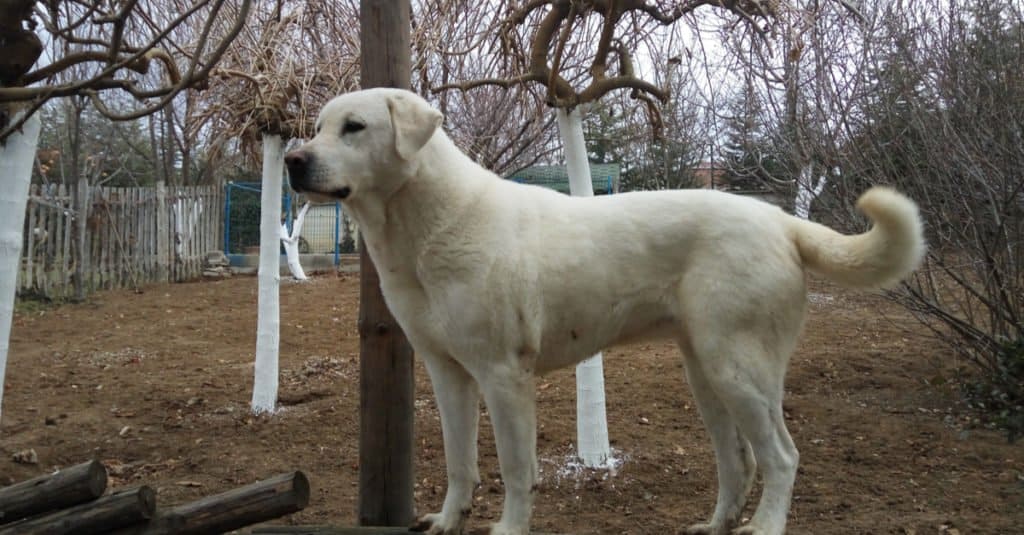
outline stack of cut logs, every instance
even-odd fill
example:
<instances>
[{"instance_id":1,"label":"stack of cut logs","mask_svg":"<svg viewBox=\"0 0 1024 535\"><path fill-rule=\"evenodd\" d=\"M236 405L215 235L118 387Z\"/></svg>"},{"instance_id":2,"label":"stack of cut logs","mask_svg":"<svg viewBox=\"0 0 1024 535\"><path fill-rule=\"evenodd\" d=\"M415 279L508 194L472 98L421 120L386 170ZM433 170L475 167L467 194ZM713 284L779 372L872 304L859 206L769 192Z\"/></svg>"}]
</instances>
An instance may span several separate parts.
<instances>
[{"instance_id":1,"label":"stack of cut logs","mask_svg":"<svg viewBox=\"0 0 1024 535\"><path fill-rule=\"evenodd\" d=\"M309 481L302 472L283 474L236 489L180 506L157 509L155 491L146 485L107 493L107 470L100 462L91 461L0 489L0 535L27 534L68 535L109 534L125 535L204 534L222 533L296 512L307 506L309 495Z\"/></svg>"}]
</instances>

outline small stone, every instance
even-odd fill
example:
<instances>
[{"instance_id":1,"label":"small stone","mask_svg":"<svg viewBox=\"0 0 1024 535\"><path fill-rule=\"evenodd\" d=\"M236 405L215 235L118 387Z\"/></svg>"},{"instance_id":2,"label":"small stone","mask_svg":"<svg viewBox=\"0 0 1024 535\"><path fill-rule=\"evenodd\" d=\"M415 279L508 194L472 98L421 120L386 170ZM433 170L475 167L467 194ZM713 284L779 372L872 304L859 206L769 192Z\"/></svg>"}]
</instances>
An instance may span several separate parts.
<instances>
[{"instance_id":1,"label":"small stone","mask_svg":"<svg viewBox=\"0 0 1024 535\"><path fill-rule=\"evenodd\" d=\"M207 266L226 266L230 265L230 262L226 255L221 251L217 250L207 251L205 261Z\"/></svg>"},{"instance_id":2,"label":"small stone","mask_svg":"<svg viewBox=\"0 0 1024 535\"><path fill-rule=\"evenodd\" d=\"M29 449L20 451L13 454L12 459L15 462L21 464L29 464L34 465L39 463L38 456L34 449Z\"/></svg>"},{"instance_id":3,"label":"small stone","mask_svg":"<svg viewBox=\"0 0 1024 535\"><path fill-rule=\"evenodd\" d=\"M131 431L131 427L127 425L126 425L118 433L120 437L124 437Z\"/></svg>"}]
</instances>

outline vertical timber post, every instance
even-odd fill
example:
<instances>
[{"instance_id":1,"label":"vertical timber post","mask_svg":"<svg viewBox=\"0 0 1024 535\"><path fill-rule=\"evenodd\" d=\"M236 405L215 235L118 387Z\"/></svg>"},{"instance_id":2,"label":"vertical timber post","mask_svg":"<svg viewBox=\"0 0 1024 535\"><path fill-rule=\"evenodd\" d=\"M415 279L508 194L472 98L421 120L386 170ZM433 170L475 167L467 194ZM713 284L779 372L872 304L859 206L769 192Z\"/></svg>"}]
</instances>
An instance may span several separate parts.
<instances>
[{"instance_id":1,"label":"vertical timber post","mask_svg":"<svg viewBox=\"0 0 1024 535\"><path fill-rule=\"evenodd\" d=\"M387 308L380 290L379 277L364 245L360 242L360 313L359 317L360 347L360 480L358 514L359 524L366 526L403 526L413 523L413 422L414 412L413 353L404 334ZM361 84L363 88L382 87L411 88L411 0L360 0L361 38Z\"/></svg>"}]
</instances>

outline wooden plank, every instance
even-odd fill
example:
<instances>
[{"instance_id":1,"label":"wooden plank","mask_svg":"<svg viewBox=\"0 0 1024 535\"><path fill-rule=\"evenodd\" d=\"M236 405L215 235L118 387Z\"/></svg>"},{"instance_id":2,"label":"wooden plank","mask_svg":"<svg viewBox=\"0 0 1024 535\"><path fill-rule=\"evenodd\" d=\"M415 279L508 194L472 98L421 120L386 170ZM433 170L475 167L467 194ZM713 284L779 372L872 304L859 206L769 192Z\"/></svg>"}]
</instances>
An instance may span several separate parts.
<instances>
[{"instance_id":1,"label":"wooden plank","mask_svg":"<svg viewBox=\"0 0 1024 535\"><path fill-rule=\"evenodd\" d=\"M212 192L209 237L209 250L221 250L222 248L220 241L222 237L222 233L220 224L223 218L223 201L221 193L223 189L215 185L210 187Z\"/></svg>"},{"instance_id":2,"label":"wooden plank","mask_svg":"<svg viewBox=\"0 0 1024 535\"><path fill-rule=\"evenodd\" d=\"M109 219L107 187L100 187L96 189L97 195L94 197L97 201L94 207L96 212L96 222L97 228L95 233L98 239L99 252L98 265L98 288L106 288L109 283L109 235L108 231L110 223Z\"/></svg>"},{"instance_id":3,"label":"wooden plank","mask_svg":"<svg viewBox=\"0 0 1024 535\"><path fill-rule=\"evenodd\" d=\"M133 285L137 291L140 284L140 267L137 262L139 258L137 248L138 244L139 224L139 210L141 189L140 187L131 188L129 199L128 230L126 234L126 249L128 258L127 267L131 276Z\"/></svg>"},{"instance_id":4,"label":"wooden plank","mask_svg":"<svg viewBox=\"0 0 1024 535\"><path fill-rule=\"evenodd\" d=\"M195 186L195 198L198 204L195 205L195 227L192 234L192 249L193 253L192 274L193 279L198 278L201 274L201 267L202 247L204 244L203 238L205 205L205 198L203 194L203 187Z\"/></svg>"},{"instance_id":5,"label":"wooden plank","mask_svg":"<svg viewBox=\"0 0 1024 535\"><path fill-rule=\"evenodd\" d=\"M187 221L189 227L187 232L188 240L186 246L188 250L189 260L189 268L188 279L195 279L198 269L198 243L197 234L200 222L197 202L199 198L197 187L193 186L189 188L190 192L190 199L187 204L189 213L189 217Z\"/></svg>"},{"instance_id":6,"label":"wooden plank","mask_svg":"<svg viewBox=\"0 0 1024 535\"><path fill-rule=\"evenodd\" d=\"M134 260L132 249L134 239L135 223L135 196L136 188L125 188L123 198L123 223L121 229L121 248L122 268L124 272L125 283L126 287L134 289L138 287L134 266L132 264Z\"/></svg>"},{"instance_id":7,"label":"wooden plank","mask_svg":"<svg viewBox=\"0 0 1024 535\"><path fill-rule=\"evenodd\" d=\"M156 226L157 280L164 283L170 279L170 257L168 248L169 228L166 183L162 180L157 183L155 204Z\"/></svg>"},{"instance_id":8,"label":"wooden plank","mask_svg":"<svg viewBox=\"0 0 1024 535\"><path fill-rule=\"evenodd\" d=\"M48 236L47 242L49 252L48 259L50 285L51 290L48 296L52 298L56 297L55 294L60 292L60 274L59 270L60 264L59 255L60 251L59 242L63 224L61 210L54 207L59 204L59 185L55 184L49 187L49 192L48 199L51 204L48 211L52 225L52 231Z\"/></svg>"},{"instance_id":9,"label":"wooden plank","mask_svg":"<svg viewBox=\"0 0 1024 535\"><path fill-rule=\"evenodd\" d=\"M74 237L74 218L69 215L66 215L64 219L65 229L64 236L64 240L62 244L62 261L61 265L62 275L62 284L63 288L61 297L65 299L73 295L72 288L71 268L72 264L72 245ZM64 198L61 205L65 207L66 214L73 213L73 199L71 193L71 189L62 185Z\"/></svg>"},{"instance_id":10,"label":"wooden plank","mask_svg":"<svg viewBox=\"0 0 1024 535\"><path fill-rule=\"evenodd\" d=\"M206 254L215 248L213 241L215 235L213 229L214 221L214 217L217 207L215 200L215 190L213 186L205 186L204 191L203 234L203 238L200 249L201 258L200 269L202 270L205 265Z\"/></svg>"},{"instance_id":11,"label":"wooden plank","mask_svg":"<svg viewBox=\"0 0 1024 535\"><path fill-rule=\"evenodd\" d=\"M107 187L106 192L105 216L106 220L104 231L107 251L105 268L108 280L106 288L111 289L116 288L118 284L116 254L116 231L117 227L116 214L116 195L113 188Z\"/></svg>"},{"instance_id":12,"label":"wooden plank","mask_svg":"<svg viewBox=\"0 0 1024 535\"><path fill-rule=\"evenodd\" d=\"M128 188L118 188L117 225L114 230L116 238L117 252L117 271L119 279L119 287L131 288L132 282L128 265L129 260L127 254L129 221L128 218L129 207Z\"/></svg>"},{"instance_id":13,"label":"wooden plank","mask_svg":"<svg viewBox=\"0 0 1024 535\"><path fill-rule=\"evenodd\" d=\"M159 278L157 239L156 231L158 215L157 216L156 190L153 189L147 192L146 209L146 220L147 224L146 239L146 249L148 282L158 282Z\"/></svg>"},{"instance_id":14,"label":"wooden plank","mask_svg":"<svg viewBox=\"0 0 1024 535\"><path fill-rule=\"evenodd\" d=\"M65 224L65 211L61 208L53 209L55 233L51 238L53 239L54 258L53 267L54 294L50 297L59 298L64 294L64 271L63 248ZM54 187L54 192L53 199L55 206L63 207L63 183Z\"/></svg>"},{"instance_id":15,"label":"wooden plank","mask_svg":"<svg viewBox=\"0 0 1024 535\"><path fill-rule=\"evenodd\" d=\"M120 210L121 206L120 199L119 188L110 187L110 194L108 199L107 212L109 220L107 226L110 252L109 261L109 269L111 277L111 288L118 288L122 286L120 254Z\"/></svg>"},{"instance_id":16,"label":"wooden plank","mask_svg":"<svg viewBox=\"0 0 1024 535\"><path fill-rule=\"evenodd\" d=\"M145 193L146 189L141 187L137 189L136 198L136 208L135 212L136 222L136 229L135 242L133 250L135 255L135 267L140 286L148 282L145 272L144 258L145 230Z\"/></svg>"},{"instance_id":17,"label":"wooden plank","mask_svg":"<svg viewBox=\"0 0 1024 535\"><path fill-rule=\"evenodd\" d=\"M75 299L83 299L88 291L91 278L91 241L88 221L91 204L88 181L82 180L76 185L75 198L75 207L78 219L76 223L77 234L74 248L75 260L75 276L77 280L75 290Z\"/></svg>"},{"instance_id":18,"label":"wooden plank","mask_svg":"<svg viewBox=\"0 0 1024 535\"><path fill-rule=\"evenodd\" d=\"M409 525L414 521L413 494L413 458L414 378L412 349L386 305L380 291L379 276L369 257L361 245L361 263L359 330L360 336L360 392L361 396L358 524L363 525ZM411 59L410 0L360 0L361 82L363 88L382 87L410 88Z\"/></svg>"},{"instance_id":19,"label":"wooden plank","mask_svg":"<svg viewBox=\"0 0 1024 535\"><path fill-rule=\"evenodd\" d=\"M101 264L102 220L100 211L102 207L98 201L101 197L100 188L90 188L89 201L90 219L88 225L89 229L90 251L89 260L90 274L88 293L99 288L102 280L101 276L102 268Z\"/></svg>"},{"instance_id":20,"label":"wooden plank","mask_svg":"<svg viewBox=\"0 0 1024 535\"><path fill-rule=\"evenodd\" d=\"M57 256L58 250L56 246L56 237L60 226L58 221L59 213L53 206L56 189L55 185L49 185L45 187L47 206L43 206L46 214L46 224L47 238L44 242L46 254L45 257L45 268L43 294L49 298L54 296L54 290L57 265Z\"/></svg>"},{"instance_id":21,"label":"wooden plank","mask_svg":"<svg viewBox=\"0 0 1024 535\"><path fill-rule=\"evenodd\" d=\"M140 189L141 202L139 211L140 223L140 239L138 251L140 256L140 266L141 278L147 283L153 282L152 263L152 250L150 247L152 236L150 232L151 223L150 198L150 188Z\"/></svg>"},{"instance_id":22,"label":"wooden plank","mask_svg":"<svg viewBox=\"0 0 1024 535\"><path fill-rule=\"evenodd\" d=\"M92 208L91 206L92 217L90 221L95 250L93 257L93 271L95 275L93 290L98 290L102 288L104 281L103 251L104 235L103 231L104 227L105 215L103 208L103 194L102 187L96 187L92 189Z\"/></svg>"},{"instance_id":23,"label":"wooden plank","mask_svg":"<svg viewBox=\"0 0 1024 535\"><path fill-rule=\"evenodd\" d=\"M0 489L0 524L6 524L27 517L55 510L62 509L98 498L103 495L107 485L107 471L100 462L93 460L50 473Z\"/></svg>"},{"instance_id":24,"label":"wooden plank","mask_svg":"<svg viewBox=\"0 0 1024 535\"><path fill-rule=\"evenodd\" d=\"M38 195L38 185L30 185L30 195L27 206L28 218L28 234L26 237L27 244L25 248L25 267L23 273L26 275L22 277L21 288L29 290L33 287L34 281L34 266L35 246L34 231L36 224L36 213L38 209L38 203L36 199Z\"/></svg>"}]
</instances>

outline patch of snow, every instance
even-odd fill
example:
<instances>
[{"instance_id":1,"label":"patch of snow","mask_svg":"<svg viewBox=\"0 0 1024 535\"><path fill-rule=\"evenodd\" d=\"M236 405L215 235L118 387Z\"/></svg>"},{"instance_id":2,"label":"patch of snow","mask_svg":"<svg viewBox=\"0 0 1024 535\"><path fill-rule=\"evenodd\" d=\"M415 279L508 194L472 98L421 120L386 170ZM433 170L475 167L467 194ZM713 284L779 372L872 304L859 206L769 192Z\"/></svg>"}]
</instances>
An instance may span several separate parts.
<instances>
[{"instance_id":1,"label":"patch of snow","mask_svg":"<svg viewBox=\"0 0 1024 535\"><path fill-rule=\"evenodd\" d=\"M540 471L543 478L547 468L551 470L550 473L556 486L568 481L572 481L577 485L584 480L599 476L602 481L615 476L624 463L628 460L628 456L612 447L611 454L601 466L595 467L587 467L579 457L574 447L570 446L569 452L562 458L540 458Z\"/></svg>"}]
</instances>

